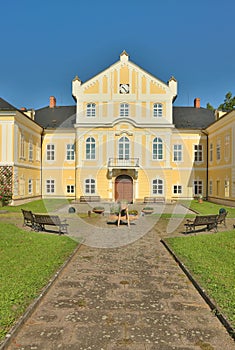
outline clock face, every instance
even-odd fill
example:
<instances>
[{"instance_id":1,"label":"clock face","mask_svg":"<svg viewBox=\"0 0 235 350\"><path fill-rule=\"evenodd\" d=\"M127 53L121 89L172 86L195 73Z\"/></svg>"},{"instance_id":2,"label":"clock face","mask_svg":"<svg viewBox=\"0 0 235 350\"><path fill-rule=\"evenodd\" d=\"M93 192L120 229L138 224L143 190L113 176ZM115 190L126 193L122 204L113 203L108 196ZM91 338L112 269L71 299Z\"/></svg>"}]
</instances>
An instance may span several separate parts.
<instances>
[{"instance_id":1,"label":"clock face","mask_svg":"<svg viewBox=\"0 0 235 350\"><path fill-rule=\"evenodd\" d=\"M123 94L125 94L129 93L129 84L120 84L119 88L119 92Z\"/></svg>"}]
</instances>

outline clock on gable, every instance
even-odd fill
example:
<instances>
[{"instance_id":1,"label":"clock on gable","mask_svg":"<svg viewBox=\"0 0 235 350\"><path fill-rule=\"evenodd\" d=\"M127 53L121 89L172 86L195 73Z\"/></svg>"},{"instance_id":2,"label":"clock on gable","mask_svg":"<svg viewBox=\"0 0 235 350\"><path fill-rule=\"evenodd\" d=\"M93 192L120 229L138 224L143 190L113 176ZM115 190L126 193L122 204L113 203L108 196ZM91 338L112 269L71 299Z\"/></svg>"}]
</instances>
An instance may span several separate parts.
<instances>
[{"instance_id":1,"label":"clock on gable","mask_svg":"<svg viewBox=\"0 0 235 350\"><path fill-rule=\"evenodd\" d=\"M120 84L119 87L119 92L122 94L128 94L129 92L129 84Z\"/></svg>"}]
</instances>

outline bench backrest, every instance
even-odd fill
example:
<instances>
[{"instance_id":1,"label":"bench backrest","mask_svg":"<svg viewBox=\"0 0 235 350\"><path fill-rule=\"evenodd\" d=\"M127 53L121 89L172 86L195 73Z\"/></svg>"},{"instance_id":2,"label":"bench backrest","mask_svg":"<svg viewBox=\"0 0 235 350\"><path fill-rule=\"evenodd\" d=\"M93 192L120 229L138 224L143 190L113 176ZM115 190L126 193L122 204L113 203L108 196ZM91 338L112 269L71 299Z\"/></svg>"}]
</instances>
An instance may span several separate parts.
<instances>
[{"instance_id":1,"label":"bench backrest","mask_svg":"<svg viewBox=\"0 0 235 350\"><path fill-rule=\"evenodd\" d=\"M194 221L194 225L198 225L203 224L201 225L213 224L217 222L218 215L207 215L205 216L196 216L195 220Z\"/></svg>"},{"instance_id":2,"label":"bench backrest","mask_svg":"<svg viewBox=\"0 0 235 350\"><path fill-rule=\"evenodd\" d=\"M51 225L61 225L61 222L59 217L55 215L47 215L39 214L35 214L34 216L35 218L35 222L39 224L43 224L46 225L46 224Z\"/></svg>"},{"instance_id":3,"label":"bench backrest","mask_svg":"<svg viewBox=\"0 0 235 350\"><path fill-rule=\"evenodd\" d=\"M33 213L30 211L26 211L28 210L21 209L22 213L24 217L24 219L31 221L35 220L34 219Z\"/></svg>"}]
</instances>

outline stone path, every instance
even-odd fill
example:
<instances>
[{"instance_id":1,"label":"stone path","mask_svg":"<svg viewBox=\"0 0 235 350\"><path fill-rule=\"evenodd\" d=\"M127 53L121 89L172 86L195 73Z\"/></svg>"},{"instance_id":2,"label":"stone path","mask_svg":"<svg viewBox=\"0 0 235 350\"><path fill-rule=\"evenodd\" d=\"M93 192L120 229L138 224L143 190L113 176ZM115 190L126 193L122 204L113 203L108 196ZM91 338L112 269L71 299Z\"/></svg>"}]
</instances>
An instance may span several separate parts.
<instances>
[{"instance_id":1,"label":"stone path","mask_svg":"<svg viewBox=\"0 0 235 350\"><path fill-rule=\"evenodd\" d=\"M82 245L30 317L5 349L14 350L53 350L57 349L86 350L171 350L230 350L235 349L235 344L224 328L192 285L174 260L160 241L161 231L156 227L138 239L129 244L113 248L99 248ZM109 235L118 234L117 230L110 229ZM133 230L133 226L129 229L123 226L121 230Z\"/></svg>"}]
</instances>

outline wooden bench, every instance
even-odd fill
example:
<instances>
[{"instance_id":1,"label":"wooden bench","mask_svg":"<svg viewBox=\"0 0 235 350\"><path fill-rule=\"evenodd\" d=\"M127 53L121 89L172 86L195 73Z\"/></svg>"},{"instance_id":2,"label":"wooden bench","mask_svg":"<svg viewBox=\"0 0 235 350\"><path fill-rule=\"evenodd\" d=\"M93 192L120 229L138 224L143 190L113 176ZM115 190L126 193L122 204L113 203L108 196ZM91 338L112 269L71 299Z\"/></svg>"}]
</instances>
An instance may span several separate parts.
<instances>
[{"instance_id":1,"label":"wooden bench","mask_svg":"<svg viewBox=\"0 0 235 350\"><path fill-rule=\"evenodd\" d=\"M67 233L67 229L68 225L66 221L66 219L62 221L60 220L59 216L55 215L37 214L33 214L34 218L34 229L37 231L45 231L45 227L46 225L53 226L58 226L59 228L59 234L66 233Z\"/></svg>"},{"instance_id":2,"label":"wooden bench","mask_svg":"<svg viewBox=\"0 0 235 350\"><path fill-rule=\"evenodd\" d=\"M190 220L188 219L185 225L185 233L192 231L194 232L196 227L199 226L206 226L206 229L209 230L214 229L216 233L217 231L218 219L219 215L208 215L204 216L196 216L194 220Z\"/></svg>"},{"instance_id":3,"label":"wooden bench","mask_svg":"<svg viewBox=\"0 0 235 350\"><path fill-rule=\"evenodd\" d=\"M165 197L144 197L144 203L165 203Z\"/></svg>"},{"instance_id":4,"label":"wooden bench","mask_svg":"<svg viewBox=\"0 0 235 350\"><path fill-rule=\"evenodd\" d=\"M80 202L85 202L83 203L90 202L100 202L100 196L88 196L84 195L86 196L80 196Z\"/></svg>"},{"instance_id":5,"label":"wooden bench","mask_svg":"<svg viewBox=\"0 0 235 350\"><path fill-rule=\"evenodd\" d=\"M29 211L22 209L21 210L23 215L24 223L23 221L23 226L30 226L33 230L35 225L34 220L34 216L32 212L33 211Z\"/></svg>"}]
</instances>

